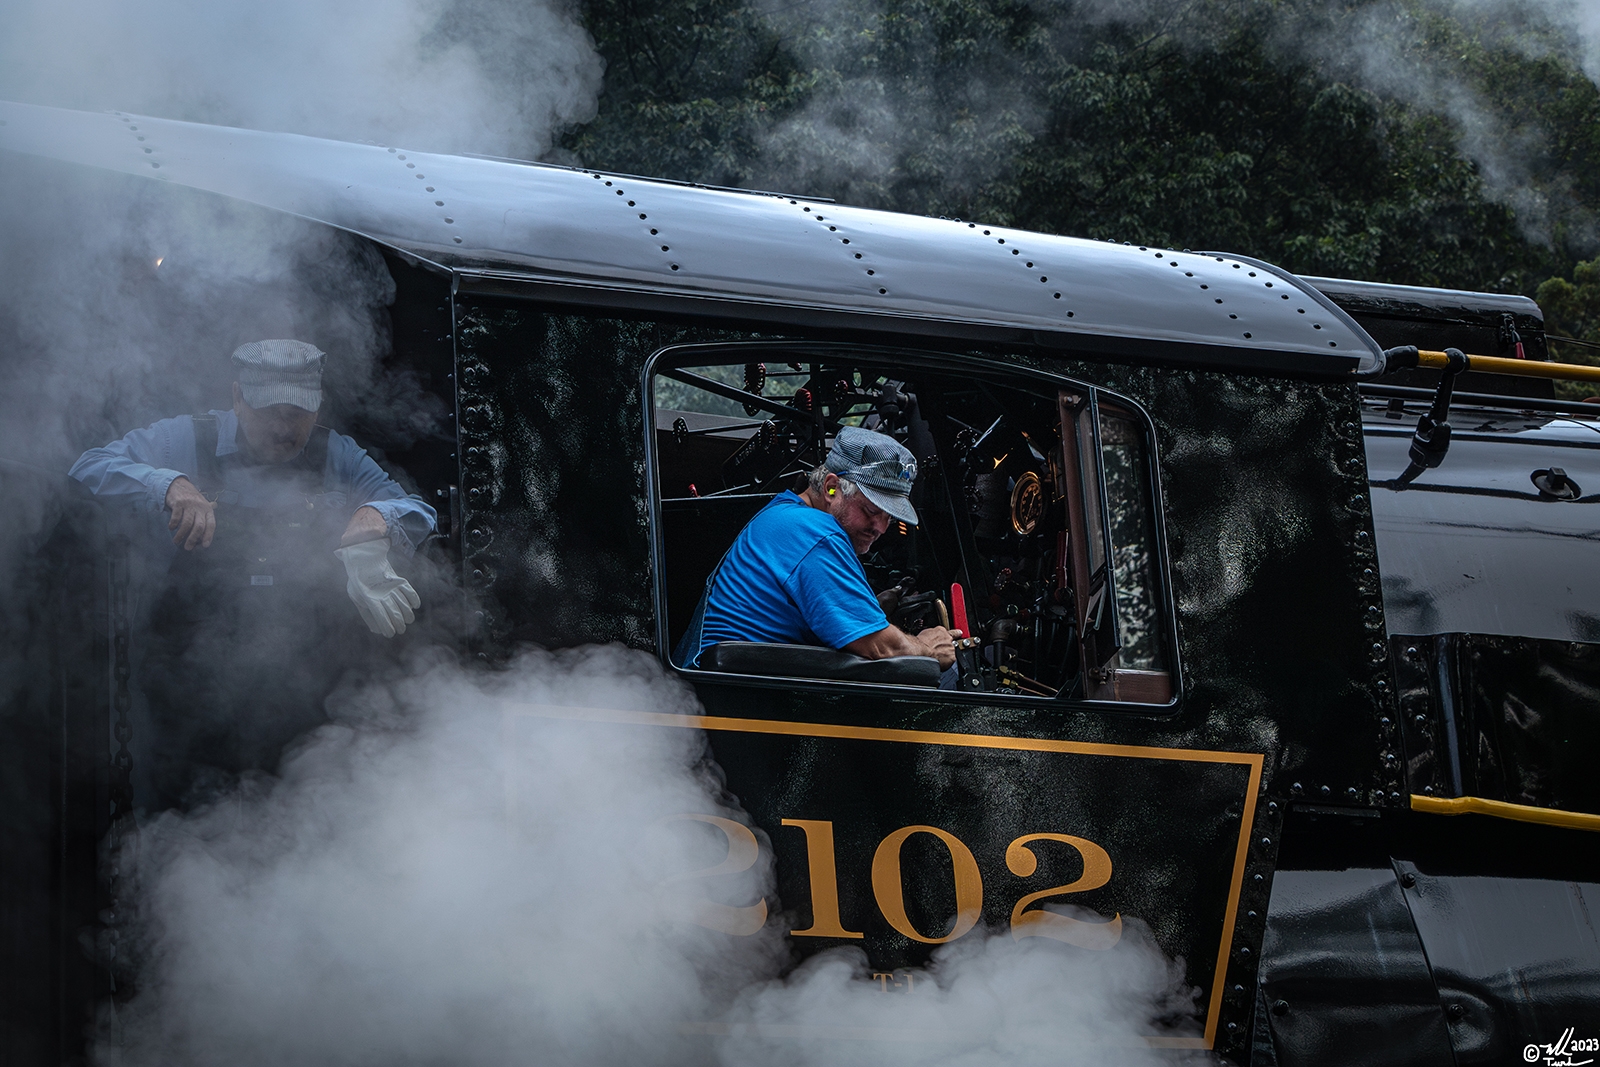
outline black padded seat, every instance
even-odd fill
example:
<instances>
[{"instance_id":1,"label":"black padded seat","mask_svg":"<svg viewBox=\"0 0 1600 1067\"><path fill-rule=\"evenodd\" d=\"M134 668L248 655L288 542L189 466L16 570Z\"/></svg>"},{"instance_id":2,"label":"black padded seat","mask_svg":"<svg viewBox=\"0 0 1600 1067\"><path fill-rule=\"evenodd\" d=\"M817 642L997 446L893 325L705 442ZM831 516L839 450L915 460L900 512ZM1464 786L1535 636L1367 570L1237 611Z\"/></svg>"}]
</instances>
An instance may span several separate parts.
<instances>
[{"instance_id":1,"label":"black padded seat","mask_svg":"<svg viewBox=\"0 0 1600 1067\"><path fill-rule=\"evenodd\" d=\"M728 673L870 682L887 684L938 687L941 671L935 658L919 656L900 656L871 660L846 652L818 646L754 642L721 642L708 647L701 657L701 665L707 669Z\"/></svg>"}]
</instances>

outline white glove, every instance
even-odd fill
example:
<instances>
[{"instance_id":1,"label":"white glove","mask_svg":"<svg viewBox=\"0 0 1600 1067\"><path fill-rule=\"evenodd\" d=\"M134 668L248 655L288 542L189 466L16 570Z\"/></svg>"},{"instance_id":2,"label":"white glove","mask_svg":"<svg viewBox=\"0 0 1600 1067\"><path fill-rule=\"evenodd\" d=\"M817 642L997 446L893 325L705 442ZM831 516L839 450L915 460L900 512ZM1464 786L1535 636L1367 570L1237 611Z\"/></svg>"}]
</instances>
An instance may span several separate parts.
<instances>
[{"instance_id":1,"label":"white glove","mask_svg":"<svg viewBox=\"0 0 1600 1067\"><path fill-rule=\"evenodd\" d=\"M420 597L410 583L396 574L389 564L388 553L391 543L387 537L351 545L334 551L345 566L348 575L347 592L372 632L388 637L404 632L406 625L414 621L414 609L420 606Z\"/></svg>"}]
</instances>

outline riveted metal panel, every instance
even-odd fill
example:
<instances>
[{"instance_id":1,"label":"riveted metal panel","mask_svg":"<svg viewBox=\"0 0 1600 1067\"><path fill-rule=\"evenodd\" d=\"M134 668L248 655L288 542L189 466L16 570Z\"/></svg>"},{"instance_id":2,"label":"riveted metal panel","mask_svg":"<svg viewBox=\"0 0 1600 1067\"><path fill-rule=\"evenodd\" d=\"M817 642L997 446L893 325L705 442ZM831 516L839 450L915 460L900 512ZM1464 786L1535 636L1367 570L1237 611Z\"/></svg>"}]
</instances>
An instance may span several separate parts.
<instances>
[{"instance_id":1,"label":"riveted metal panel","mask_svg":"<svg viewBox=\"0 0 1600 1067\"><path fill-rule=\"evenodd\" d=\"M495 268L538 279L637 291L896 317L913 322L959 322L1117 341L1152 341L1255 354L1253 361L1291 372L1334 374L1369 366L1378 354L1376 343L1328 299L1290 274L1245 258L1135 247L840 206L800 198L709 189L535 164L445 155L119 114L95 114L0 102L0 148L137 175L218 193L337 225L450 268Z\"/></svg>"}]
</instances>

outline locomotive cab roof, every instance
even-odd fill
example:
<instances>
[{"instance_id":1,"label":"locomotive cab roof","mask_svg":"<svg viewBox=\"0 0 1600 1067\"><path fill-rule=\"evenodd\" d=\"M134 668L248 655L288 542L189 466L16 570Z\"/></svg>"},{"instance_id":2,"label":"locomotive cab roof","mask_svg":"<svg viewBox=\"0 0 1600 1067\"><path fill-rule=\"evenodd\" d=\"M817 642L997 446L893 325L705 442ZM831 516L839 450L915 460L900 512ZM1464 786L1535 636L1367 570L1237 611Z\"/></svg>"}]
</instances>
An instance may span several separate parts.
<instances>
[{"instance_id":1,"label":"locomotive cab roof","mask_svg":"<svg viewBox=\"0 0 1600 1067\"><path fill-rule=\"evenodd\" d=\"M805 197L733 191L547 165L197 124L114 112L90 113L0 101L0 148L199 189L331 224L455 273L461 288L534 287L582 303L585 290L629 294L642 308L663 302L716 315L736 305L741 317L1037 343L1136 358L1342 377L1372 369L1382 356L1376 341L1328 297L1288 272L1249 258L1060 237L983 224L847 207Z\"/></svg>"}]
</instances>

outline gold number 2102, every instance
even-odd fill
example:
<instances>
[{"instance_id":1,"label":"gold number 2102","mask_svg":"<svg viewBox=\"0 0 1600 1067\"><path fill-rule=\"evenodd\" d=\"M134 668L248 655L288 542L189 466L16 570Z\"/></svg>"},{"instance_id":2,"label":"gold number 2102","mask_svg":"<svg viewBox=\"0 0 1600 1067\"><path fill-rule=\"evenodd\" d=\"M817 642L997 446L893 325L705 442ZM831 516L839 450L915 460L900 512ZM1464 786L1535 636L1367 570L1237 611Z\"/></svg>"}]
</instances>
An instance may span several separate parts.
<instances>
[{"instance_id":1,"label":"gold number 2102","mask_svg":"<svg viewBox=\"0 0 1600 1067\"><path fill-rule=\"evenodd\" d=\"M911 824L886 836L875 851L870 873L874 897L885 920L899 933L916 942L935 944L949 943L971 931L980 919L984 896L982 874L970 849L953 834L933 826ZM1010 873L1027 879L1039 869L1034 847L1052 842L1077 850L1084 868L1080 877L1070 883L1021 896L1010 913L1012 938L1045 937L1093 950L1111 949L1120 939L1122 928L1120 913L1107 922L1091 922L1029 906L1045 900L1097 889L1109 883L1114 867L1104 848L1086 839L1062 834L1040 833L1023 835L1009 844L1004 855ZM904 901L901 856L905 841L918 834L932 835L950 852L956 904L955 922L944 936L931 937L913 927ZM862 939L865 933L846 929L841 913L832 821L784 819L781 825L799 828L805 835L811 897L811 926L791 931L791 936ZM756 864L760 850L752 831L735 821L708 816L690 815L676 818L705 822L721 830L728 840L728 857L716 866L680 877L687 880L745 871ZM753 934L765 923L768 908L765 900L744 909L706 903L687 919L732 934Z\"/></svg>"}]
</instances>

